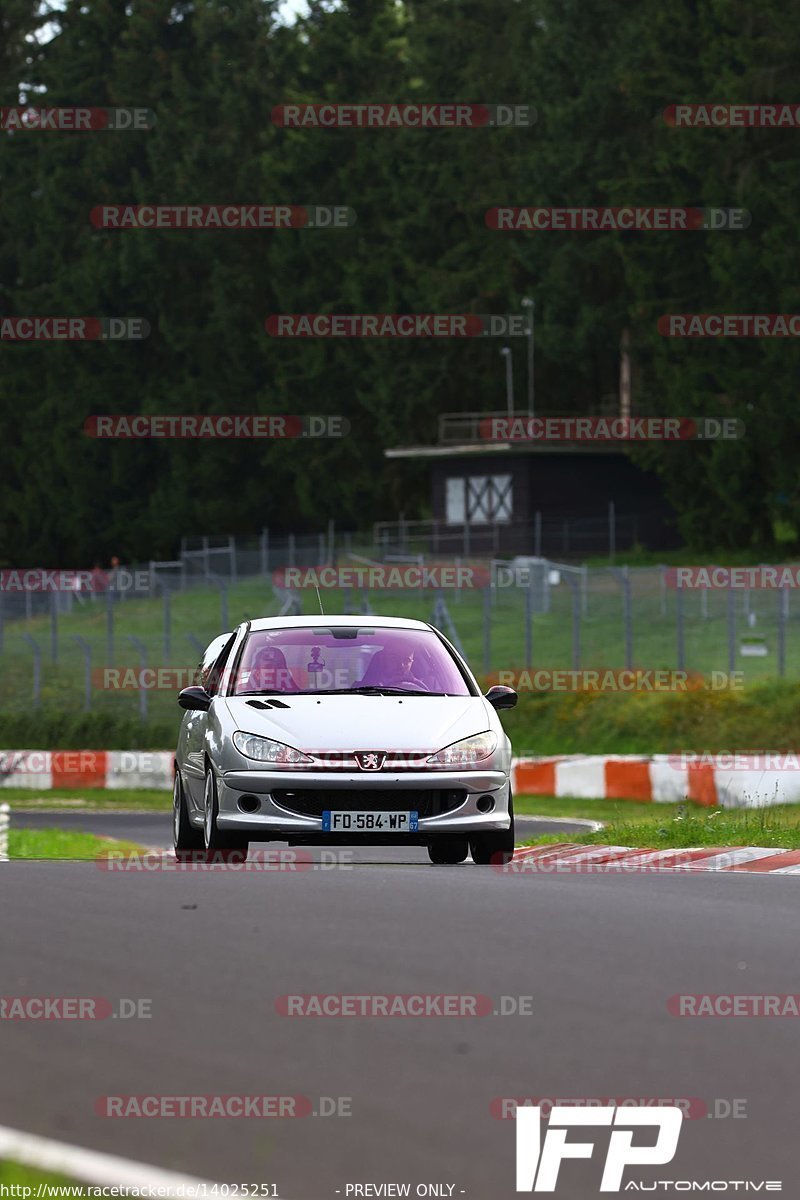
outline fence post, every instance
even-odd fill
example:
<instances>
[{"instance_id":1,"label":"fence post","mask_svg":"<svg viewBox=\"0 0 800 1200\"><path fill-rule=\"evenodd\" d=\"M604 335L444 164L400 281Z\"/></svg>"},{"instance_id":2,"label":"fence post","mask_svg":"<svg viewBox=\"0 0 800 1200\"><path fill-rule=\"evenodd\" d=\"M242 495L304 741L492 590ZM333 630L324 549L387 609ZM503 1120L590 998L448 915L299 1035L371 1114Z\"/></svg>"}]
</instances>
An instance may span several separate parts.
<instances>
[{"instance_id":1,"label":"fence post","mask_svg":"<svg viewBox=\"0 0 800 1200\"><path fill-rule=\"evenodd\" d=\"M333 518L330 518L328 524L328 546L327 561L329 565L333 565L335 562L335 523Z\"/></svg>"},{"instance_id":2,"label":"fence post","mask_svg":"<svg viewBox=\"0 0 800 1200\"><path fill-rule=\"evenodd\" d=\"M267 527L262 527L260 542L260 572L262 577L267 577L268 569L269 536Z\"/></svg>"},{"instance_id":3,"label":"fence post","mask_svg":"<svg viewBox=\"0 0 800 1200\"><path fill-rule=\"evenodd\" d=\"M631 588L628 567L624 566L619 570L618 575L622 590L622 607L625 653L625 667L629 670L633 668L633 640L632 619Z\"/></svg>"},{"instance_id":4,"label":"fence post","mask_svg":"<svg viewBox=\"0 0 800 1200\"><path fill-rule=\"evenodd\" d=\"M8 837L10 822L10 807L8 803L2 803L0 806L0 861L8 861Z\"/></svg>"},{"instance_id":5,"label":"fence post","mask_svg":"<svg viewBox=\"0 0 800 1200\"><path fill-rule=\"evenodd\" d=\"M572 592L572 670L580 670L581 654L581 608L580 591L578 581L570 572L564 576Z\"/></svg>"},{"instance_id":6,"label":"fence post","mask_svg":"<svg viewBox=\"0 0 800 1200\"><path fill-rule=\"evenodd\" d=\"M186 635L187 639L193 647L201 660L203 658L205 647L194 634L188 633Z\"/></svg>"},{"instance_id":7,"label":"fence post","mask_svg":"<svg viewBox=\"0 0 800 1200\"><path fill-rule=\"evenodd\" d=\"M163 635L163 645L164 661L165 665L169 664L171 656L171 594L169 588L165 585L163 591L163 618L164 622Z\"/></svg>"},{"instance_id":8,"label":"fence post","mask_svg":"<svg viewBox=\"0 0 800 1200\"><path fill-rule=\"evenodd\" d=\"M736 655L736 625L735 602L735 591L729 586L727 592L727 631L728 653L728 674L732 676L735 669Z\"/></svg>"},{"instance_id":9,"label":"fence post","mask_svg":"<svg viewBox=\"0 0 800 1200\"><path fill-rule=\"evenodd\" d=\"M147 655L146 648L140 640L132 635L128 635L128 639L139 653L141 670L139 692L139 711L141 720L146 722L148 713L148 705L147 690L142 685L143 680L142 677L147 664Z\"/></svg>"},{"instance_id":10,"label":"fence post","mask_svg":"<svg viewBox=\"0 0 800 1200\"><path fill-rule=\"evenodd\" d=\"M780 587L777 598L778 603L777 626L777 668L779 677L783 677L785 673L786 627L786 601L788 597L788 590Z\"/></svg>"},{"instance_id":11,"label":"fence post","mask_svg":"<svg viewBox=\"0 0 800 1200\"><path fill-rule=\"evenodd\" d=\"M114 650L114 590L110 587L106 593L106 665L113 666Z\"/></svg>"},{"instance_id":12,"label":"fence post","mask_svg":"<svg viewBox=\"0 0 800 1200\"><path fill-rule=\"evenodd\" d=\"M532 620L533 616L532 591L532 580L529 575L527 587L524 590L524 632L525 654L525 665L528 670L531 670L533 665L532 660L533 653L532 646Z\"/></svg>"},{"instance_id":13,"label":"fence post","mask_svg":"<svg viewBox=\"0 0 800 1200\"><path fill-rule=\"evenodd\" d=\"M34 656L33 663L33 707L38 710L41 700L41 652L38 644L29 634L22 634L21 637L31 648Z\"/></svg>"},{"instance_id":14,"label":"fence post","mask_svg":"<svg viewBox=\"0 0 800 1200\"><path fill-rule=\"evenodd\" d=\"M228 592L226 584L224 580L219 580L218 583L220 590L220 607L222 627L222 632L225 633L229 631Z\"/></svg>"},{"instance_id":15,"label":"fence post","mask_svg":"<svg viewBox=\"0 0 800 1200\"><path fill-rule=\"evenodd\" d=\"M676 644L677 666L677 670L683 670L685 659L683 594L680 584L676 588Z\"/></svg>"},{"instance_id":16,"label":"fence post","mask_svg":"<svg viewBox=\"0 0 800 1200\"><path fill-rule=\"evenodd\" d=\"M610 500L608 508L609 544L609 559L613 564L616 552L616 532L615 505L613 500Z\"/></svg>"},{"instance_id":17,"label":"fence post","mask_svg":"<svg viewBox=\"0 0 800 1200\"><path fill-rule=\"evenodd\" d=\"M491 586L485 585L483 591L483 669L485 674L488 674L490 670L491 652L491 623L492 619L491 608Z\"/></svg>"},{"instance_id":18,"label":"fence post","mask_svg":"<svg viewBox=\"0 0 800 1200\"><path fill-rule=\"evenodd\" d=\"M58 659L58 624L57 601L58 595L55 591L50 594L51 603L50 606L50 655L52 663L56 663Z\"/></svg>"},{"instance_id":19,"label":"fence post","mask_svg":"<svg viewBox=\"0 0 800 1200\"><path fill-rule=\"evenodd\" d=\"M538 558L541 557L542 547L542 519L541 512L537 511L535 515L534 524L534 556Z\"/></svg>"},{"instance_id":20,"label":"fence post","mask_svg":"<svg viewBox=\"0 0 800 1200\"><path fill-rule=\"evenodd\" d=\"M291 568L295 566L295 536L293 532L288 535L288 564Z\"/></svg>"},{"instance_id":21,"label":"fence post","mask_svg":"<svg viewBox=\"0 0 800 1200\"><path fill-rule=\"evenodd\" d=\"M84 711L88 713L91 709L91 646L85 639L77 635L73 635L72 639L82 650L84 654Z\"/></svg>"}]
</instances>

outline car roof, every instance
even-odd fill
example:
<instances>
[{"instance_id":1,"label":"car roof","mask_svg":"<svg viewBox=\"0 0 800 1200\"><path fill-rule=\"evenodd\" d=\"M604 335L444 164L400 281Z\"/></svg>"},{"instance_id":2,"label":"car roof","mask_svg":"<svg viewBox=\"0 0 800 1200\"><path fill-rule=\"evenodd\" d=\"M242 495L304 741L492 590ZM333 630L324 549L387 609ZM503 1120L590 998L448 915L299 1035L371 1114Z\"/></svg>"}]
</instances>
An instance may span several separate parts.
<instances>
[{"instance_id":1,"label":"car roof","mask_svg":"<svg viewBox=\"0 0 800 1200\"><path fill-rule=\"evenodd\" d=\"M294 616L259 618L251 620L251 630L255 631L288 628L317 627L328 625L377 628L393 628L413 630L430 630L430 625L424 621L412 619L370 614L347 615L341 614L310 614L303 616Z\"/></svg>"}]
</instances>

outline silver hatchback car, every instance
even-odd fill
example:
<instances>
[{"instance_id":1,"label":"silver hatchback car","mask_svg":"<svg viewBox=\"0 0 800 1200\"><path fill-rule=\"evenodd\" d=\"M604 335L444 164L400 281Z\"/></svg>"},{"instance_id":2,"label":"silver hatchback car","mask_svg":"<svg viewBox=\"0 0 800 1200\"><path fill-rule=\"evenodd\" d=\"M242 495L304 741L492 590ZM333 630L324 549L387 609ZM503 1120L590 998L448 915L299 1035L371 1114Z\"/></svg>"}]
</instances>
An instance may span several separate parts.
<instances>
[{"instance_id":1,"label":"silver hatchback car","mask_svg":"<svg viewBox=\"0 0 800 1200\"><path fill-rule=\"evenodd\" d=\"M511 747L496 711L517 704L513 689L493 686L484 697L465 661L439 631L422 621L361 615L271 618L249 621L211 643L200 665L197 685L182 690L177 700L184 710L174 766L174 845L178 858L245 855L251 842L284 842L291 845L410 844L426 846L433 864L461 863L470 852L475 863L508 862L514 850L514 817L510 783Z\"/></svg>"}]
</instances>

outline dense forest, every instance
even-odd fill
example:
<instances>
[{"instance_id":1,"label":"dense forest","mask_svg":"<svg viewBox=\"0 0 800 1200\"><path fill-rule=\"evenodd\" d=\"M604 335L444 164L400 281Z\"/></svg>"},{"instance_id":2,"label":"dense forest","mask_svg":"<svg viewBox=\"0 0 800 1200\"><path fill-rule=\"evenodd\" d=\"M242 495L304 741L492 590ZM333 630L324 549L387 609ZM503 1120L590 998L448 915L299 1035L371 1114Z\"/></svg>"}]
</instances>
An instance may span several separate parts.
<instances>
[{"instance_id":1,"label":"dense forest","mask_svg":"<svg viewBox=\"0 0 800 1200\"><path fill-rule=\"evenodd\" d=\"M800 128L676 128L663 114L673 104L793 102L800 51L800 8L783 2L558 0L315 0L296 21L270 1L71 0L45 12L34 0L0 0L0 105L145 107L156 115L152 129L64 132L6 127L0 134L0 315L138 317L151 327L146 340L43 343L0 340L0 564L78 564L117 553L139 559L169 555L181 534L320 529L333 516L340 528L427 511L426 476L384 460L386 446L434 441L440 412L503 410L506 386L496 339L293 339L267 336L265 318L282 313L516 313L526 295L536 299L536 408L549 413L596 413L618 394L621 340L631 345L633 412L736 417L746 424L747 437L713 444L639 447L631 452L662 475L687 547L765 546L800 527L800 413L794 394L800 351L794 339L678 339L661 337L657 319L667 313L789 313L800 310L797 260ZM85 436L86 418L104 413L342 414L351 436L320 441L104 441ZM272 121L277 104L322 102L457 101L534 106L537 120L528 127L433 129L292 128ZM743 207L752 217L739 231L498 232L485 219L492 206L630 205ZM228 204L346 205L357 217L346 227L248 230L105 229L89 216L100 205L213 205ZM518 402L525 400L525 341L513 341Z\"/></svg>"}]
</instances>

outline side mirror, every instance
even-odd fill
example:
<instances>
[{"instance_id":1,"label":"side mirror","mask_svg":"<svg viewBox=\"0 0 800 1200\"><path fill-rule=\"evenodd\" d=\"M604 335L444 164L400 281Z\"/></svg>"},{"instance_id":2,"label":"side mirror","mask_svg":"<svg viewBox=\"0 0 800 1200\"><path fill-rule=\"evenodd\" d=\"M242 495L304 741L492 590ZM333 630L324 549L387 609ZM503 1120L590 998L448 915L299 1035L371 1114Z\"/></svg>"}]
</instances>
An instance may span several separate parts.
<instances>
[{"instance_id":1,"label":"side mirror","mask_svg":"<svg viewBox=\"0 0 800 1200\"><path fill-rule=\"evenodd\" d=\"M195 711L208 711L211 702L211 698L204 688L197 686L191 686L183 689L177 697L178 703L183 709Z\"/></svg>"},{"instance_id":2,"label":"side mirror","mask_svg":"<svg viewBox=\"0 0 800 1200\"><path fill-rule=\"evenodd\" d=\"M496 685L491 687L484 698L497 710L503 710L510 709L516 706L518 701L518 695L515 690L506 686Z\"/></svg>"}]
</instances>

